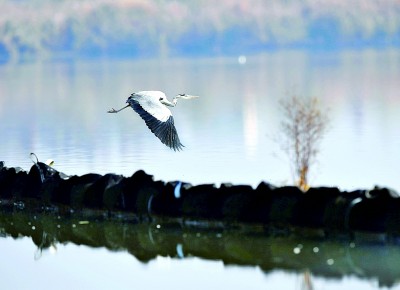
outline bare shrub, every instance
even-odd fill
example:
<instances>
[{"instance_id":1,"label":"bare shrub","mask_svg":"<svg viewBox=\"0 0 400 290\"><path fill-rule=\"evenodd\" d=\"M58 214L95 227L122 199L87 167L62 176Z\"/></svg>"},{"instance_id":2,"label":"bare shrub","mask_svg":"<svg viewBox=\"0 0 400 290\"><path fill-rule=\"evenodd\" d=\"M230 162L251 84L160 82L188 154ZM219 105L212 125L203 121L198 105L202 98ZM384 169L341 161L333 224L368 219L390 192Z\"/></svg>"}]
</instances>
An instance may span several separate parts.
<instances>
[{"instance_id":1,"label":"bare shrub","mask_svg":"<svg viewBox=\"0 0 400 290\"><path fill-rule=\"evenodd\" d=\"M279 140L279 144L282 150L288 155L297 185L303 190L307 190L309 187L308 179L310 168L314 163L319 150L320 143L327 130L329 121L327 114L321 111L320 104L317 98L301 98L293 94L292 96L280 101L280 108L283 114L280 128L281 132Z\"/></svg>"}]
</instances>

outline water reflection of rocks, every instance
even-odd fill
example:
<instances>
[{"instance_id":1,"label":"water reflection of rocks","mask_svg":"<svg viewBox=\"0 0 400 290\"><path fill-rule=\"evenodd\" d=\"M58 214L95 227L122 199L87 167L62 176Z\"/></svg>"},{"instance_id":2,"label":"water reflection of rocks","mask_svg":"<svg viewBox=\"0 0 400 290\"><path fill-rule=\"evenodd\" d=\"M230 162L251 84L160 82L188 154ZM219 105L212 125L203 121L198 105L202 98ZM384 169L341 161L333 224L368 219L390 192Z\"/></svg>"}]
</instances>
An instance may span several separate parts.
<instances>
[{"instance_id":1,"label":"water reflection of rocks","mask_svg":"<svg viewBox=\"0 0 400 290\"><path fill-rule=\"evenodd\" d=\"M2 207L0 214L0 232L2 237L31 237L33 242L38 248L35 254L36 259L40 258L43 251L55 251L58 244L70 243L92 247L104 247L112 251L127 251L144 263L160 256L169 256L175 258L197 257L213 260L221 260L227 265L259 266L266 273L275 270L286 270L304 274L305 283L311 275L339 279L349 275L356 276L363 279L378 279L380 286L390 286L396 283L400 273L400 249L395 241L387 241L377 234L358 234L351 238L347 236L336 236L328 240L317 231L286 234L269 231L265 227L245 226L226 228L217 223L190 224L174 221L139 222L130 216L106 217L99 215L94 219L94 212L88 212L60 214L60 212L26 212L13 207Z\"/></svg>"}]
</instances>

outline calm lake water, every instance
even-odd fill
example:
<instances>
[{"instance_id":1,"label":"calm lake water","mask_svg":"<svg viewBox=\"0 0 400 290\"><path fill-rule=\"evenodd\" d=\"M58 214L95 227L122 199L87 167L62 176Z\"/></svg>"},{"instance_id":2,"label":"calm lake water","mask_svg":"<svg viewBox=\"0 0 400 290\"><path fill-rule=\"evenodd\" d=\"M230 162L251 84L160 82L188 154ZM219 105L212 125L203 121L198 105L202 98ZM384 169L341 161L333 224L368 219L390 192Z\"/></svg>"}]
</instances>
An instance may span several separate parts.
<instances>
[{"instance_id":1,"label":"calm lake water","mask_svg":"<svg viewBox=\"0 0 400 290\"><path fill-rule=\"evenodd\" d=\"M257 56L247 56L245 64L236 57L215 59L185 59L136 61L106 60L9 65L0 66L0 157L9 167L18 166L28 170L32 164L28 154L34 151L41 161L53 158L56 169L70 175L92 172L104 174L110 172L129 176L140 168L164 181L181 180L194 184L226 182L256 186L263 180L277 185L292 184L293 180L289 162L275 141L281 119L278 101L292 94L318 97L328 110L331 122L330 128L321 144L321 152L311 172L311 186L337 186L343 190L388 186L400 192L400 52L395 50L311 54L302 52L282 52ZM38 261L33 258L37 248L27 236L16 240L5 235L0 240L1 272L0 276L7 289L31 289L33 285L46 289L70 289L72 284L84 289L110 289L118 281L118 289L136 288L141 289L186 289L189 282L191 289L300 289L305 274L281 268L266 274L255 266L225 266L222 262L193 257L184 260L158 257L144 264L123 250L118 252L67 243L58 245L55 252L49 250ZM181 100L172 110L180 138L185 147L182 152L174 152L166 147L150 132L137 114L130 109L117 114L106 114L107 109L122 107L131 92L142 90L162 90L170 97L183 92L201 96L201 98L188 101ZM313 278L315 289L376 289L379 283L373 276L367 279L350 275L340 279ZM17 278L23 269L24 279Z\"/></svg>"}]
</instances>

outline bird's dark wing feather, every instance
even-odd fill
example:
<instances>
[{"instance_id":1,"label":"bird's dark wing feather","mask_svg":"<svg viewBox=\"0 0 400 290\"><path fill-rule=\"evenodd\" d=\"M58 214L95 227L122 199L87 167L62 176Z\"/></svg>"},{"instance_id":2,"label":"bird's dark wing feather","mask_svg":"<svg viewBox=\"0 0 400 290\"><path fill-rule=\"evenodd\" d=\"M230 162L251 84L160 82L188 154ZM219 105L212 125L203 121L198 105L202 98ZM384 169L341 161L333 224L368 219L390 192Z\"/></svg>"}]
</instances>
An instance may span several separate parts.
<instances>
[{"instance_id":1,"label":"bird's dark wing feather","mask_svg":"<svg viewBox=\"0 0 400 290\"><path fill-rule=\"evenodd\" d=\"M148 128L160 139L162 143L174 150L174 151L181 150L184 146L180 141L174 124L174 120L172 115L164 122L159 120L147 112L142 108L138 102L132 99L128 99L127 103L128 102L135 112L137 112L140 116L145 122Z\"/></svg>"}]
</instances>

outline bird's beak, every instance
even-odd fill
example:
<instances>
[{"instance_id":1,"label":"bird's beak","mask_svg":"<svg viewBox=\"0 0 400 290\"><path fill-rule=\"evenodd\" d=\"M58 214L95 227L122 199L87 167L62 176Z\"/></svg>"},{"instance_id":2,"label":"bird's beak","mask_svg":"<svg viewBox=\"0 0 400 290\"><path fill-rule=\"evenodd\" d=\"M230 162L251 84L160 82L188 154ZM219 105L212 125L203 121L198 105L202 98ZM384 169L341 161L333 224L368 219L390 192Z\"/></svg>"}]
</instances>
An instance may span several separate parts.
<instances>
[{"instance_id":1,"label":"bird's beak","mask_svg":"<svg viewBox=\"0 0 400 290\"><path fill-rule=\"evenodd\" d=\"M199 97L199 96L184 94L186 95L181 96L181 98L186 99L200 98Z\"/></svg>"},{"instance_id":2,"label":"bird's beak","mask_svg":"<svg viewBox=\"0 0 400 290\"><path fill-rule=\"evenodd\" d=\"M167 106L174 107L174 104L169 101L165 99L159 101L161 102L161 103Z\"/></svg>"},{"instance_id":3,"label":"bird's beak","mask_svg":"<svg viewBox=\"0 0 400 290\"><path fill-rule=\"evenodd\" d=\"M194 99L198 98L200 96L186 95L186 98L187 100Z\"/></svg>"}]
</instances>

